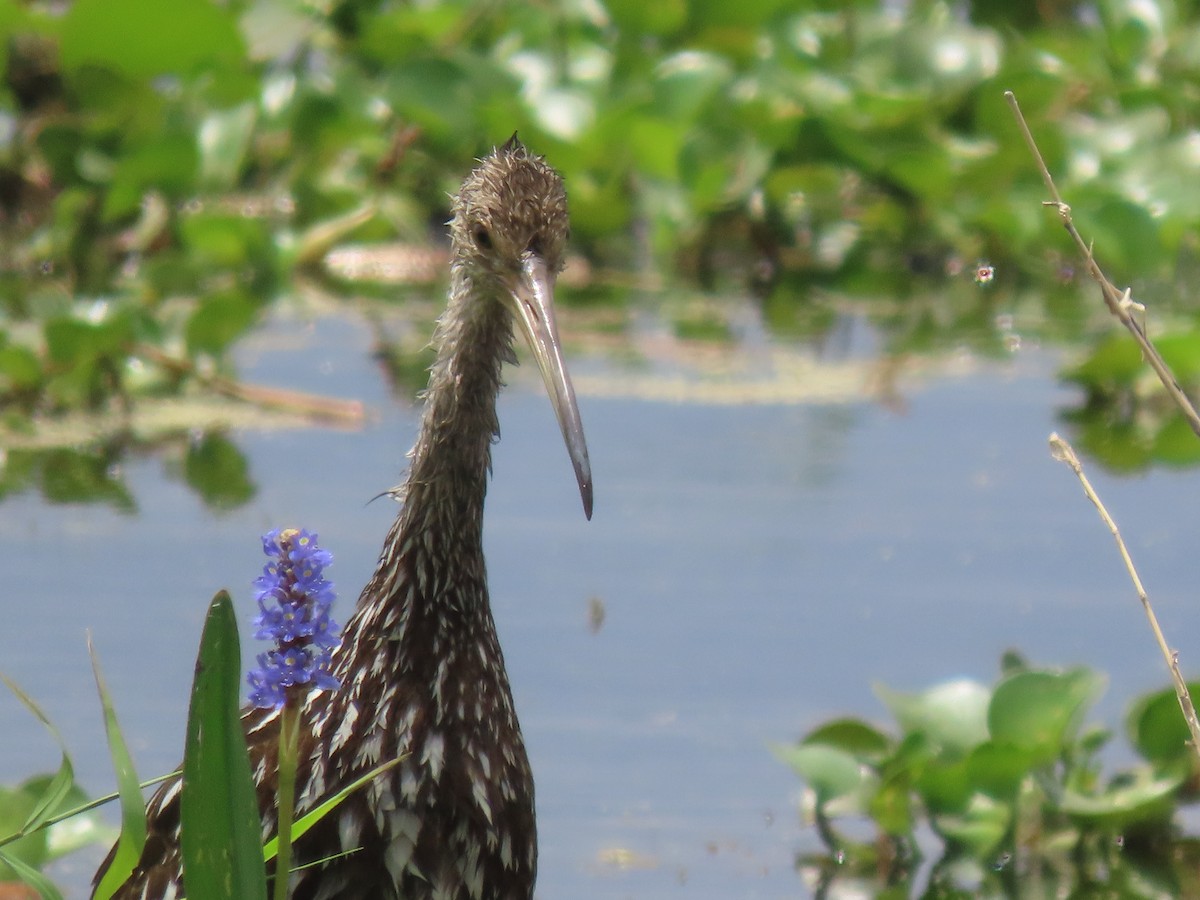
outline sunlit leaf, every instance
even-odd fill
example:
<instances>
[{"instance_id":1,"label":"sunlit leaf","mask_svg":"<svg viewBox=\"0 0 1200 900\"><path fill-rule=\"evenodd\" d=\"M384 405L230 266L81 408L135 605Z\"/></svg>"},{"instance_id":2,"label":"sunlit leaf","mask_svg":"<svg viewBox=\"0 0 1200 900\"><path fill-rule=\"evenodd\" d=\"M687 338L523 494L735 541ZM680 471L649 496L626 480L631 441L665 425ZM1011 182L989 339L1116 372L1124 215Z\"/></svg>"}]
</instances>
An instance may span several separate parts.
<instances>
[{"instance_id":1,"label":"sunlit leaf","mask_svg":"<svg viewBox=\"0 0 1200 900\"><path fill-rule=\"evenodd\" d=\"M877 783L875 776L854 756L838 748L819 744L805 744L797 746L775 746L771 749L777 757L791 767L813 790L821 804L837 799L868 794L872 785Z\"/></svg>"},{"instance_id":2,"label":"sunlit leaf","mask_svg":"<svg viewBox=\"0 0 1200 900\"><path fill-rule=\"evenodd\" d=\"M248 102L225 110L213 110L206 115L198 130L199 175L201 183L211 189L230 189L236 185L239 174L244 163L257 119L257 111L254 104Z\"/></svg>"},{"instance_id":3,"label":"sunlit leaf","mask_svg":"<svg viewBox=\"0 0 1200 900\"><path fill-rule=\"evenodd\" d=\"M875 693L887 706L906 733L918 732L954 752L963 753L988 738L987 711L991 693L985 686L968 679L959 679L939 685L919 694L903 694L878 684L874 686Z\"/></svg>"},{"instance_id":4,"label":"sunlit leaf","mask_svg":"<svg viewBox=\"0 0 1200 900\"><path fill-rule=\"evenodd\" d=\"M679 130L696 115L732 77L732 68L727 61L716 55L694 51L684 51L664 58L656 66L654 87L655 91L654 111L656 115L671 117ZM638 6L645 8L650 5L639 1Z\"/></svg>"},{"instance_id":5,"label":"sunlit leaf","mask_svg":"<svg viewBox=\"0 0 1200 900\"><path fill-rule=\"evenodd\" d=\"M1184 773L1156 777L1145 771L1137 771L1128 778L1095 794L1084 794L1069 789L1064 792L1059 808L1064 812L1090 824L1116 828L1126 828L1134 824L1157 820L1164 821L1170 816L1173 795L1184 780Z\"/></svg>"},{"instance_id":6,"label":"sunlit leaf","mask_svg":"<svg viewBox=\"0 0 1200 900\"><path fill-rule=\"evenodd\" d=\"M952 843L964 846L977 858L986 858L996 851L1007 833L1012 816L1012 807L976 793L962 812L954 815L936 815L933 820L935 828Z\"/></svg>"}]
</instances>

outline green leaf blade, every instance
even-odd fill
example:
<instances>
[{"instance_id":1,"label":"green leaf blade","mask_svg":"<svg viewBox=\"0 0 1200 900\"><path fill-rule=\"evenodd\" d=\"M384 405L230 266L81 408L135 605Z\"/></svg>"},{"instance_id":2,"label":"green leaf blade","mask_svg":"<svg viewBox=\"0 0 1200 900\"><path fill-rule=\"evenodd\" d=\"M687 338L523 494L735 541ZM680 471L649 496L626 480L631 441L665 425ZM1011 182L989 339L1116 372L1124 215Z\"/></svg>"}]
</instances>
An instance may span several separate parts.
<instances>
[{"instance_id":1,"label":"green leaf blade","mask_svg":"<svg viewBox=\"0 0 1200 900\"><path fill-rule=\"evenodd\" d=\"M235 613L227 591L218 593L210 606L201 642L189 713L183 775L181 826L184 877L188 896L194 900L229 897L263 900L267 897L259 812L240 716L240 651Z\"/></svg>"},{"instance_id":2,"label":"green leaf blade","mask_svg":"<svg viewBox=\"0 0 1200 900\"><path fill-rule=\"evenodd\" d=\"M89 638L89 653L92 659L93 671L102 706L109 749L117 780L121 813L121 830L112 861L94 892L92 900L108 900L135 868L146 841L146 822L144 801L136 771L124 740L109 693L100 668L99 661Z\"/></svg>"}]
</instances>

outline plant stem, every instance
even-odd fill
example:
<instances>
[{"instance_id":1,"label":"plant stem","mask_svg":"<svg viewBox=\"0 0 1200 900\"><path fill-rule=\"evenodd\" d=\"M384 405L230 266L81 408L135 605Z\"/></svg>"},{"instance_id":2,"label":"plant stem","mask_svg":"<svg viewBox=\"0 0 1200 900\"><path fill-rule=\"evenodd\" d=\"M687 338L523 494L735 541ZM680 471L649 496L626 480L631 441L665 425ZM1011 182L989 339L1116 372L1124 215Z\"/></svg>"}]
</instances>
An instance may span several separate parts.
<instances>
[{"instance_id":1,"label":"plant stem","mask_svg":"<svg viewBox=\"0 0 1200 900\"><path fill-rule=\"evenodd\" d=\"M1033 156L1052 199L1042 204L1057 209L1061 223L1070 236L1086 264L1088 272L1101 288L1102 296L1109 310L1131 334L1141 349L1143 357L1159 378L1169 396L1180 410L1193 432L1200 436L1200 416L1167 364L1147 336L1144 328L1136 320L1132 311L1145 308L1132 300L1131 291L1121 292L1106 276L1093 256L1091 246L1086 243L1074 225L1070 206L1062 199L1012 91L1006 91L1004 96L1015 117L1028 148Z\"/></svg>"},{"instance_id":2,"label":"plant stem","mask_svg":"<svg viewBox=\"0 0 1200 900\"><path fill-rule=\"evenodd\" d=\"M274 900L285 900L288 896L289 874L291 866L291 836L294 813L295 783L298 750L299 716L298 699L293 690L289 690L281 712L278 766L278 850L276 859L273 896Z\"/></svg>"},{"instance_id":3,"label":"plant stem","mask_svg":"<svg viewBox=\"0 0 1200 900\"><path fill-rule=\"evenodd\" d=\"M1200 756L1200 722L1185 679L1179 666L1178 653L1170 648L1160 627L1147 593L1137 572L1127 547L1114 520L1109 513L1083 471L1082 465L1070 444L1053 432L1049 438L1052 455L1065 463L1074 471L1082 486L1086 495L1096 508L1115 539L1120 554L1147 617L1156 641L1168 667L1184 719L1192 739L1192 750Z\"/></svg>"}]
</instances>

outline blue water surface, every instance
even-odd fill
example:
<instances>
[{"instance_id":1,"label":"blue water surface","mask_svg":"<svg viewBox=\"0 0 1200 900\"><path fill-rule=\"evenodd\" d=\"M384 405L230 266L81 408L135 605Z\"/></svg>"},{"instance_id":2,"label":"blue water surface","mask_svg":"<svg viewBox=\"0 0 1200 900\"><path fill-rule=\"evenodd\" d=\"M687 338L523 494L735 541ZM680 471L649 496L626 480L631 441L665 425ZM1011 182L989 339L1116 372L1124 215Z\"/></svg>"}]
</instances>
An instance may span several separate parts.
<instances>
[{"instance_id":1,"label":"blue water surface","mask_svg":"<svg viewBox=\"0 0 1200 900\"><path fill-rule=\"evenodd\" d=\"M1107 672L1112 683L1095 716L1115 728L1130 697L1165 684L1164 668L1112 543L1070 471L1050 458L1045 440L1073 395L1054 378L1059 358L1029 348L1001 361L937 367L898 378L898 399L885 404L866 394L825 401L751 404L655 401L596 389L579 391L595 478L595 519L585 522L567 458L535 369L518 369L504 394L485 538L494 609L537 781L541 847L539 898L795 898L809 895L792 862L818 840L796 811L800 785L769 750L837 714L888 722L872 683L913 691L958 675L992 681L1002 651L1016 647L1040 664L1087 664ZM0 505L5 577L0 665L45 707L70 744L80 780L95 795L113 786L84 641L89 628L141 772L148 777L178 763L196 643L208 599L220 588L230 588L250 621L261 531L291 523L315 529L337 558L330 574L347 608L369 576L395 506L372 497L398 481L417 425L417 407L390 397L370 358L368 329L354 316L273 322L240 350L239 370L250 380L364 400L376 415L363 430L244 430L232 435L249 460L258 495L239 511L214 513L168 473L174 460L142 457L122 464L139 510L131 515L100 507L49 505L29 494ZM1122 480L1091 466L1091 476L1123 528L1168 635L1191 673L1200 672L1193 570L1199 513L1195 473L1169 470ZM58 763L54 743L13 698L0 694L0 782L12 783ZM63 883L81 892L100 850L80 855L56 870Z\"/></svg>"}]
</instances>

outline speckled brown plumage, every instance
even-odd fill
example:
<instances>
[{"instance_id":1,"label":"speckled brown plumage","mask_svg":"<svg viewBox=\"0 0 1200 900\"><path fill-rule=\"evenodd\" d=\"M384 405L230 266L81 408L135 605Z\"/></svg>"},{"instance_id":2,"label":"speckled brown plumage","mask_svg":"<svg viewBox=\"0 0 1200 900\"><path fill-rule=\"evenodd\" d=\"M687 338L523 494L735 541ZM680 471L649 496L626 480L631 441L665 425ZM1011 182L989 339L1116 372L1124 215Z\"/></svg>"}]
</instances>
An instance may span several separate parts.
<instances>
[{"instance_id":1,"label":"speckled brown plumage","mask_svg":"<svg viewBox=\"0 0 1200 900\"><path fill-rule=\"evenodd\" d=\"M296 864L353 851L344 857L291 875L294 899L375 898L382 900L530 900L537 866L533 782L490 609L482 547L482 515L492 444L498 433L495 405L503 363L512 359L513 321L517 322L534 351L566 440L587 514L591 514L591 475L571 384L561 361L551 296L568 234L566 197L560 177L540 158L530 154L514 137L470 173L454 202L450 302L435 331L436 362L432 366L422 423L405 484L394 492L403 505L384 542L378 565L344 629L334 668L341 690L310 695L304 706L296 802L301 813L381 762L403 756L402 762L354 794L296 845ZM180 897L179 783L164 784L148 804L149 841L119 898ZM250 710L243 716L266 837L274 833L278 715L274 711Z\"/></svg>"}]
</instances>

